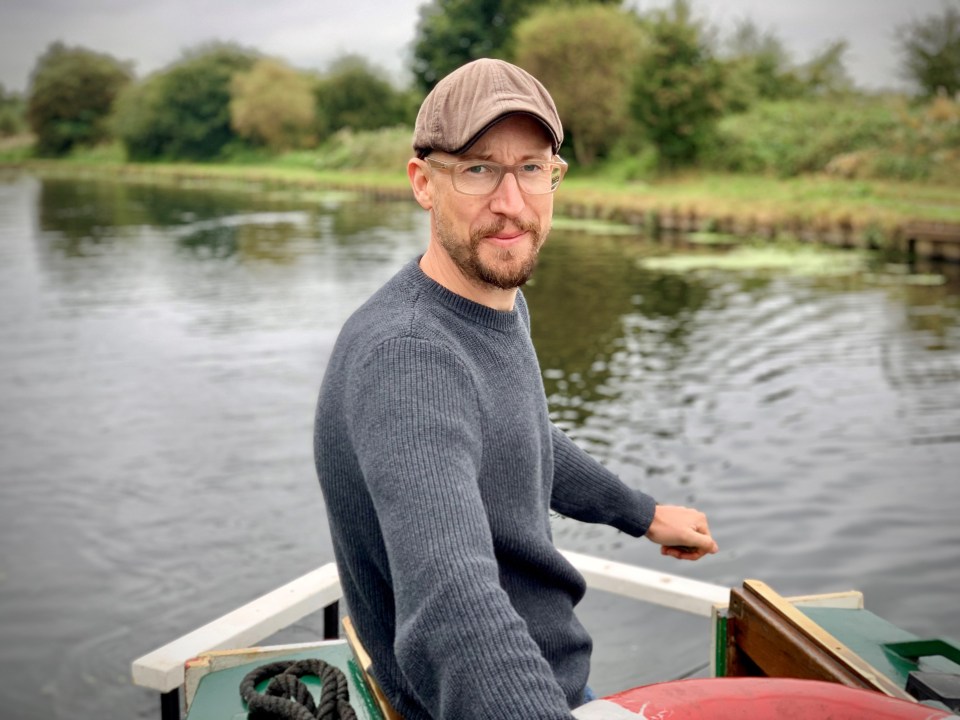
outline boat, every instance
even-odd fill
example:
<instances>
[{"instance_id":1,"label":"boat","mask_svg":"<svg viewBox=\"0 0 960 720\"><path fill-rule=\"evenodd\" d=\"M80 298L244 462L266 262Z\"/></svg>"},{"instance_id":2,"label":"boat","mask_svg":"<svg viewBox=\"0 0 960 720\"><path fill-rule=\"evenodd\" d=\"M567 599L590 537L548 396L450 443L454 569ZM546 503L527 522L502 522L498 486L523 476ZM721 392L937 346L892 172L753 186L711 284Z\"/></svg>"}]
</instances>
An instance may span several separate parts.
<instances>
[{"instance_id":1,"label":"boat","mask_svg":"<svg viewBox=\"0 0 960 720\"><path fill-rule=\"evenodd\" d=\"M786 598L760 580L745 580L740 588L730 588L563 550L591 588L711 618L710 677L676 680L640 686L587 703L573 713L580 720L693 720L698 718L772 720L815 718L933 720L955 717L960 708L960 645L948 638L918 638L865 609L862 592L852 591ZM349 617L340 618L341 589L335 563L329 563L133 661L131 669L134 684L160 692L160 720L179 720L185 711L187 720L245 720L250 707L239 692L240 684L268 666L285 667L303 660L318 660L337 669L359 720L399 720L369 672L370 661L356 637ZM324 639L313 643L258 647L265 638L313 613L323 612ZM318 699L322 691L320 679L308 675L301 678L312 695ZM261 692L267 679L256 685Z\"/></svg>"}]
</instances>

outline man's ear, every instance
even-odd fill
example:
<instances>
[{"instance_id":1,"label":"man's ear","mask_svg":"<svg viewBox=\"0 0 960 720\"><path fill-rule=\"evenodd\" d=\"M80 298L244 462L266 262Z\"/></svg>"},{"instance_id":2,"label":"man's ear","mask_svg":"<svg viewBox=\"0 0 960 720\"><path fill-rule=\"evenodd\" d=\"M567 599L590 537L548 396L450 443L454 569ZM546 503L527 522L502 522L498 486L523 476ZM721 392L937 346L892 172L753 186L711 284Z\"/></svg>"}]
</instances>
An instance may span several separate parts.
<instances>
[{"instance_id":1,"label":"man's ear","mask_svg":"<svg viewBox=\"0 0 960 720\"><path fill-rule=\"evenodd\" d=\"M408 161L407 170L408 177L416 200L425 210L431 210L433 206L431 189L432 189L430 174L424 161L417 158L412 158Z\"/></svg>"}]
</instances>

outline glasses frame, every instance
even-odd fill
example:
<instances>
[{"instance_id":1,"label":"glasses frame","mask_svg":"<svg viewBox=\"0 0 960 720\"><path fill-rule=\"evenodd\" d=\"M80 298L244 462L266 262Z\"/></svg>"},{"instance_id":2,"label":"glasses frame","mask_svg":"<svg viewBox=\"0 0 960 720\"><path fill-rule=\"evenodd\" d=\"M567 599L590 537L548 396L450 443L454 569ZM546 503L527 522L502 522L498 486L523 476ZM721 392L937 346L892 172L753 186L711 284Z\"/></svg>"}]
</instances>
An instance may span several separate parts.
<instances>
[{"instance_id":1,"label":"glasses frame","mask_svg":"<svg viewBox=\"0 0 960 720\"><path fill-rule=\"evenodd\" d=\"M521 192L528 195L546 195L554 193L561 183L569 167L567 162L558 155L554 156L544 164L558 167L560 174L558 179L547 192L537 193L532 193L523 189L518 172L520 168L532 164L537 164L544 161L532 160L513 165L508 165L491 161L479 160L442 161L431 157L423 158L430 167L450 173L452 185L455 191L469 196L478 197L493 194L500 186L506 174L512 173ZM458 174L454 171L461 166L484 165L499 170L493 189L483 193L475 193L467 192L458 187L456 178Z\"/></svg>"}]
</instances>

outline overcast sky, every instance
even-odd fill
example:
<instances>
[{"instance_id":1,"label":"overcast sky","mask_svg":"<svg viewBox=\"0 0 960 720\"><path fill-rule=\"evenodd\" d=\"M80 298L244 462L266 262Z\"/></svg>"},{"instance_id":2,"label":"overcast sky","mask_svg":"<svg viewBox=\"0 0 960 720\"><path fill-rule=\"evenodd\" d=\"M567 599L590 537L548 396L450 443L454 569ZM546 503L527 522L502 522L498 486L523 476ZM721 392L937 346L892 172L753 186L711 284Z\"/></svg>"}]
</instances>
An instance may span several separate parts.
<instances>
[{"instance_id":1,"label":"overcast sky","mask_svg":"<svg viewBox=\"0 0 960 720\"><path fill-rule=\"evenodd\" d=\"M174 62L184 49L209 40L231 40L281 58L299 68L324 70L332 60L345 53L360 54L390 73L399 84L407 81L408 56L422 0L139 0L0 0L0 82L9 90L25 91L35 59L56 39L132 61L138 77ZM850 47L845 63L856 84L869 89L900 86L895 36L897 26L906 21L941 13L946 0L694 0L694 10L724 31L743 18L751 18L761 29L774 31L798 63L808 59L832 40L846 39ZM632 0L644 10L668 5L670 0Z\"/></svg>"}]
</instances>

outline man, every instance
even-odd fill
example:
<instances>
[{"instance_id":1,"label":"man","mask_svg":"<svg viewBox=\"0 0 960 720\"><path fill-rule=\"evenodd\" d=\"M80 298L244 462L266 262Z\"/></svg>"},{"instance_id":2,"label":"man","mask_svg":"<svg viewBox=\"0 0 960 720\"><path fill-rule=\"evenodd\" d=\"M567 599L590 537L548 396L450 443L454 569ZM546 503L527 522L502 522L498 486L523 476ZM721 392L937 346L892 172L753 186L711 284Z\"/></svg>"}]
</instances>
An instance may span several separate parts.
<instances>
[{"instance_id":1,"label":"man","mask_svg":"<svg viewBox=\"0 0 960 720\"><path fill-rule=\"evenodd\" d=\"M529 278L551 226L553 193L567 167L556 154L564 136L554 103L542 85L525 71L502 61L478 59L444 78L424 101L417 119L408 174L416 201L431 214L430 241L424 254L404 267L346 322L332 354L320 393L315 426L315 455L346 601L360 638L372 658L374 676L396 710L407 720L426 718L571 718L570 709L583 703L592 641L573 613L586 584L552 544L549 509L585 522L602 522L661 544L663 553L692 561L717 550L703 515L692 509L659 505L650 497L630 488L582 451L549 421L544 389L530 336L527 306L518 288Z\"/></svg>"}]
</instances>

